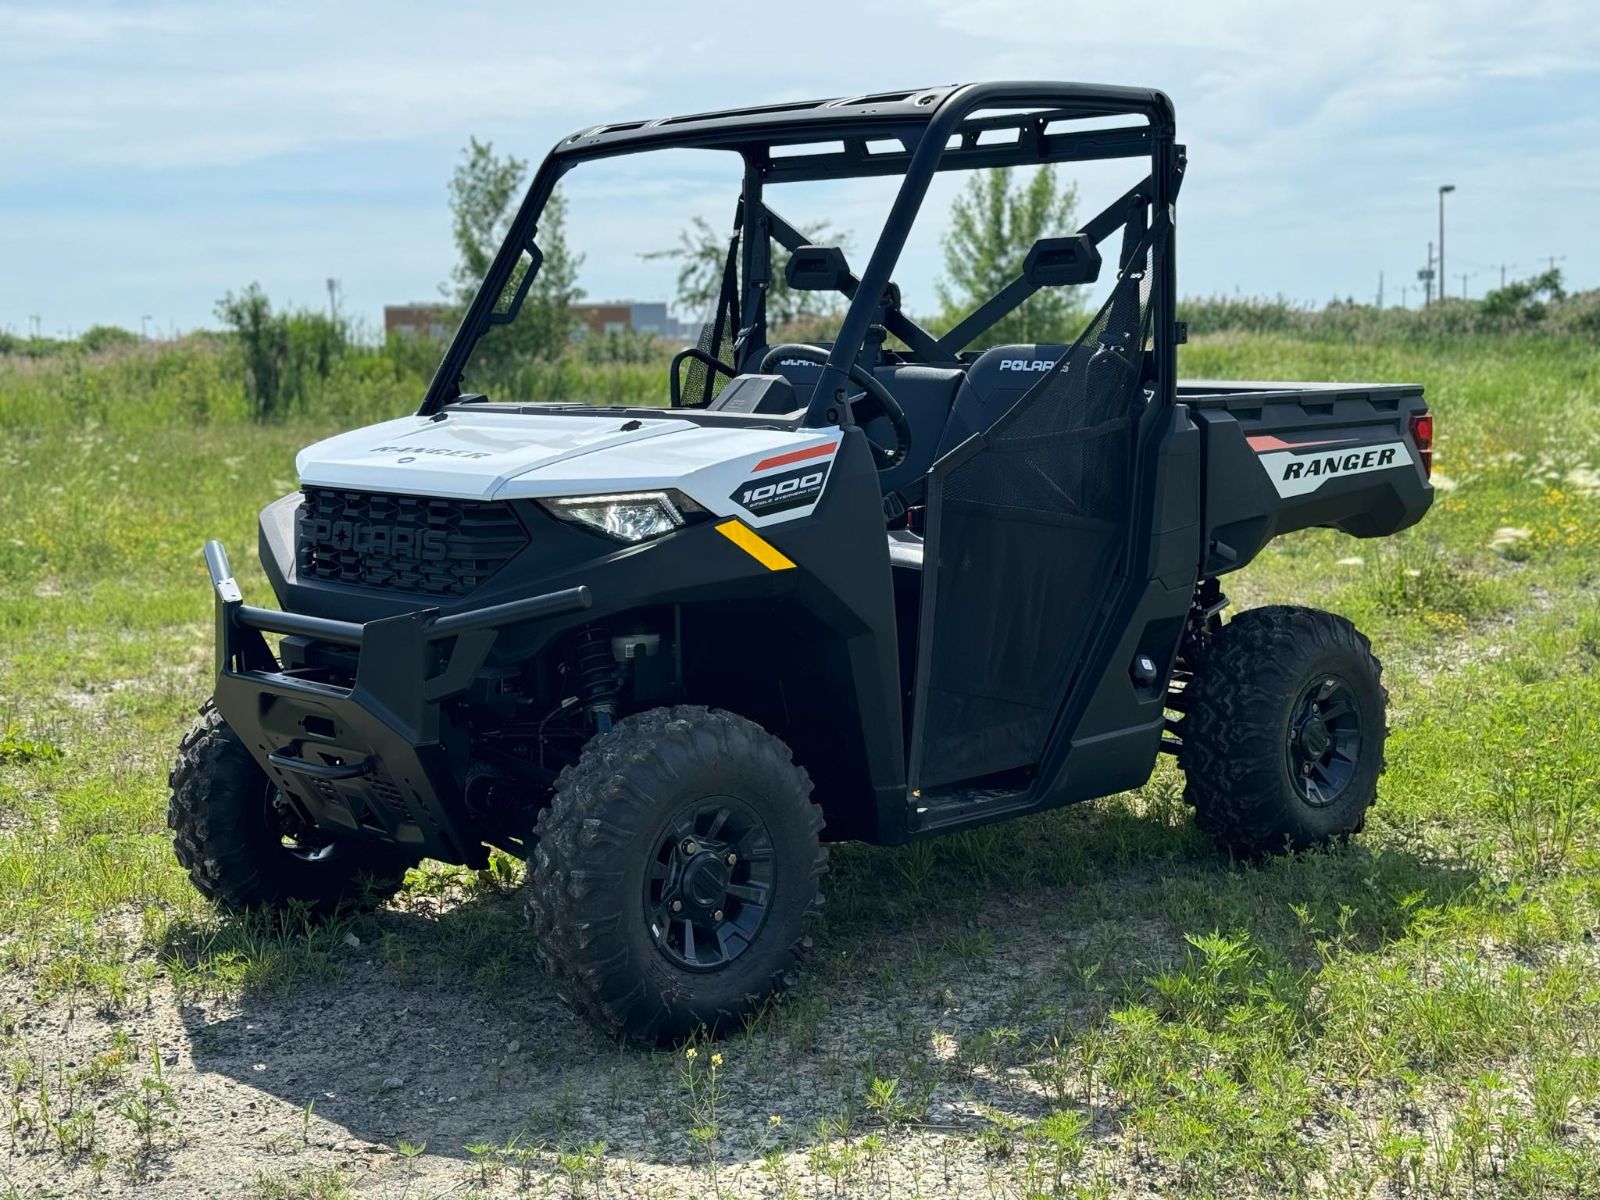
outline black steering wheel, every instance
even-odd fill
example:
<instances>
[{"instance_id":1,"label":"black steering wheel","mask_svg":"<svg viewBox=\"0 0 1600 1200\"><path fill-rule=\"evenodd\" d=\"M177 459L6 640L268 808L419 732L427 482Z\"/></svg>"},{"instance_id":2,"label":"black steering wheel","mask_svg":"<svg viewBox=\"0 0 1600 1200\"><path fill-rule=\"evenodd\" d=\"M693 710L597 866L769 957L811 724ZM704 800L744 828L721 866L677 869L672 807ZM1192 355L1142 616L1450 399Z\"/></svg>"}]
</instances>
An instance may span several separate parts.
<instances>
[{"instance_id":1,"label":"black steering wheel","mask_svg":"<svg viewBox=\"0 0 1600 1200\"><path fill-rule=\"evenodd\" d=\"M879 471L889 470L903 462L909 452L912 439L910 423L902 406L879 380L858 363L852 362L848 371L849 378L863 389L865 396L891 421L897 441L893 449L887 449L867 439ZM793 357L824 365L828 362L830 352L821 347L807 344L780 344L769 348L760 361L760 373L769 373L783 357ZM858 402L863 396L852 399Z\"/></svg>"}]
</instances>

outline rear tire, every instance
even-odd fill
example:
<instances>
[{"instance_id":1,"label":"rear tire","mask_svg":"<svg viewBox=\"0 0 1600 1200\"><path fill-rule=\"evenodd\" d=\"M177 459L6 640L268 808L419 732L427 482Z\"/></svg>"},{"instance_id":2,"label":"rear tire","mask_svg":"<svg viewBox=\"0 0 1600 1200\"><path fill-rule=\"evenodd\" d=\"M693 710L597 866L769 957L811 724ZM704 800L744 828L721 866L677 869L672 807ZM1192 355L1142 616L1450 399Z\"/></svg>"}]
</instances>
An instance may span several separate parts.
<instances>
[{"instance_id":1,"label":"rear tire","mask_svg":"<svg viewBox=\"0 0 1600 1200\"><path fill-rule=\"evenodd\" d=\"M182 742L170 777L169 826L173 832L176 857L200 892L220 908L231 911L288 909L298 904L321 916L349 907L376 907L394 896L415 859L395 849L316 839L313 831L294 831L283 819L275 787L219 712L209 703L201 710L201 717Z\"/></svg>"},{"instance_id":2,"label":"rear tire","mask_svg":"<svg viewBox=\"0 0 1600 1200\"><path fill-rule=\"evenodd\" d=\"M1275 606L1246 611L1218 631L1188 692L1179 764L1187 775L1186 799L1194 806L1198 823L1226 850L1245 857L1342 841L1362 828L1384 766L1387 694L1381 683L1381 667L1366 638L1342 617L1309 608Z\"/></svg>"},{"instance_id":3,"label":"rear tire","mask_svg":"<svg viewBox=\"0 0 1600 1200\"><path fill-rule=\"evenodd\" d=\"M743 717L702 707L680 706L635 714L591 741L558 781L553 801L537 819L538 846L527 883L527 912L539 955L565 1001L604 1028L642 1044L675 1043L704 1028L715 1034L735 1026L788 984L807 943L806 924L817 904L827 856L819 843L822 811L810 801L811 782L782 742Z\"/></svg>"}]
</instances>

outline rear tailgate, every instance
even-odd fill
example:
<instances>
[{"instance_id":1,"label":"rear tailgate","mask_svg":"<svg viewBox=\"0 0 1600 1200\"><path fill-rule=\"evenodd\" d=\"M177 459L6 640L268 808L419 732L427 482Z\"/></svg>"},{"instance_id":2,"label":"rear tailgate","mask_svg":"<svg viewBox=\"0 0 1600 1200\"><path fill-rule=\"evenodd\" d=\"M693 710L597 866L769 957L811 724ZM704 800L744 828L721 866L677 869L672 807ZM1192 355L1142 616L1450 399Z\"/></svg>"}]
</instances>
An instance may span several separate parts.
<instances>
[{"instance_id":1,"label":"rear tailgate","mask_svg":"<svg viewBox=\"0 0 1600 1200\"><path fill-rule=\"evenodd\" d=\"M1428 413L1420 385L1336 384L1197 381L1180 383L1177 396L1200 428L1203 460L1203 528L1207 529L1206 576L1242 567L1275 535L1313 526L1337 528L1358 537L1386 536L1417 522L1431 505L1432 491L1413 419Z\"/></svg>"}]
</instances>

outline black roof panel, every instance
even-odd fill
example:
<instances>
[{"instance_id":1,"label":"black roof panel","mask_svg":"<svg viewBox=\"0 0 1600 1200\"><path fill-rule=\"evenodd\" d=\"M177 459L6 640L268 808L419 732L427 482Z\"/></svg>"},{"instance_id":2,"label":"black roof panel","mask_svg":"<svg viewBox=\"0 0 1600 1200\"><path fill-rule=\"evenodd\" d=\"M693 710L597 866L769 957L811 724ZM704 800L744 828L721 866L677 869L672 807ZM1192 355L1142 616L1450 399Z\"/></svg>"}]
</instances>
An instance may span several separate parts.
<instances>
[{"instance_id":1,"label":"black roof panel","mask_svg":"<svg viewBox=\"0 0 1600 1200\"><path fill-rule=\"evenodd\" d=\"M1163 94L1152 89L1063 82L1011 81L928 87L810 101L789 102L647 120L612 122L578 131L558 143L553 152L558 155L603 155L646 146L739 146L869 136L874 128L886 131L898 126L926 124L953 97L965 105L975 101L986 106L1050 107L1066 117L1144 113L1156 124L1171 125L1171 104Z\"/></svg>"}]
</instances>

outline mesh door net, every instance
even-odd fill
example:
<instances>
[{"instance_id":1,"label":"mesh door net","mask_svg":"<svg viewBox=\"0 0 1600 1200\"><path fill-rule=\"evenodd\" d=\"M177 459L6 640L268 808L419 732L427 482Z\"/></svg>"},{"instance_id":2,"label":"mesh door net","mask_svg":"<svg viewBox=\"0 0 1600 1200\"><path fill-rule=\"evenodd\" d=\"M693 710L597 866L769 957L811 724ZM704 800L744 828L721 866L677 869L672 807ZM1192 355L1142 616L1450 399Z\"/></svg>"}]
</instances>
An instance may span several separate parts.
<instances>
[{"instance_id":1,"label":"mesh door net","mask_svg":"<svg viewBox=\"0 0 1600 1200\"><path fill-rule=\"evenodd\" d=\"M720 293L711 320L703 324L697 343L698 349L731 369L734 365L735 317L738 302L737 263L740 236L736 233L730 244L724 264ZM685 361L681 401L685 407L704 407L719 393L729 380L730 374L716 371L703 360L691 357Z\"/></svg>"},{"instance_id":2,"label":"mesh door net","mask_svg":"<svg viewBox=\"0 0 1600 1200\"><path fill-rule=\"evenodd\" d=\"M1153 232L1131 247L1121 279L1086 331L969 453L931 473L929 488L928 563L923 582L925 684L919 716L921 764L913 764L913 782L922 789L952 784L1036 763L1087 640L1118 571L1128 534L1133 430L1145 402L1140 380L1157 243Z\"/></svg>"}]
</instances>

